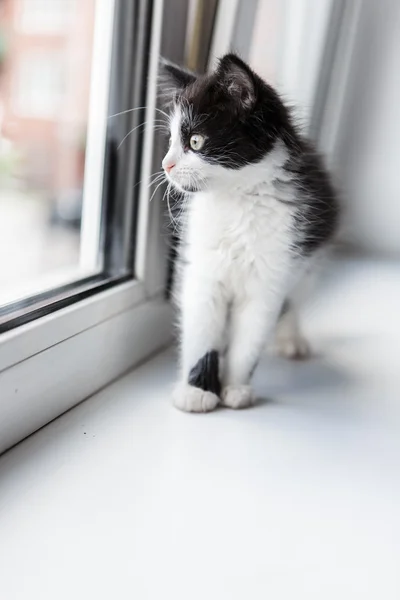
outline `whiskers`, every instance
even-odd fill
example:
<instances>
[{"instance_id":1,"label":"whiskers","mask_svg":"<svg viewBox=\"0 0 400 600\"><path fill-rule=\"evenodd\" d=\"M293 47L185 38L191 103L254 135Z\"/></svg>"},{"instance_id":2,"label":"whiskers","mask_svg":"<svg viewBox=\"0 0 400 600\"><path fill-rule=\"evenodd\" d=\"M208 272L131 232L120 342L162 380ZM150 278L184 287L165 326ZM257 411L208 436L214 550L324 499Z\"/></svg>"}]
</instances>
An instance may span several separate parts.
<instances>
[{"instance_id":1,"label":"whiskers","mask_svg":"<svg viewBox=\"0 0 400 600\"><path fill-rule=\"evenodd\" d=\"M193 193L199 191L207 191L209 186L208 180L200 173L189 170L183 170L178 174L186 179L185 185L188 189L182 192L177 190L170 181L163 195L163 200L166 198L169 218L169 224L173 229L173 234L180 237L185 226L186 222L188 205L191 200Z\"/></svg>"},{"instance_id":2,"label":"whiskers","mask_svg":"<svg viewBox=\"0 0 400 600\"><path fill-rule=\"evenodd\" d=\"M166 181L164 173L160 173L162 174L159 174L150 182L149 187L152 187L153 185L157 185L156 186L150 197L149 202L151 202L158 190L163 184Z\"/></svg>"},{"instance_id":3,"label":"whiskers","mask_svg":"<svg viewBox=\"0 0 400 600\"><path fill-rule=\"evenodd\" d=\"M169 130L168 127L163 121L159 120L154 120L156 121L152 121L154 131L160 131L167 135ZM135 131L141 127L147 126L146 125L150 122L148 121L141 123L129 131L124 137L117 147L117 150L119 150L128 137Z\"/></svg>"},{"instance_id":4,"label":"whiskers","mask_svg":"<svg viewBox=\"0 0 400 600\"><path fill-rule=\"evenodd\" d=\"M179 198L180 194L176 192L171 181L168 181L163 170L161 170L153 174L149 179L147 186L151 189L155 186L148 201L151 202L163 184L168 183L164 191L161 201L166 200L168 213L170 221L169 225L173 225L174 232L178 229L179 218L183 210L180 210L178 215L174 217L174 212L178 206L182 204L182 198ZM175 193L177 197L171 206L171 197L172 199Z\"/></svg>"},{"instance_id":5,"label":"whiskers","mask_svg":"<svg viewBox=\"0 0 400 600\"><path fill-rule=\"evenodd\" d=\"M148 107L143 106L141 107L136 107L119 112L108 116L108 119L123 115L139 110L144 110ZM169 121L170 117L170 116L164 111L160 109L155 107L154 110L160 113L165 116Z\"/></svg>"},{"instance_id":6,"label":"whiskers","mask_svg":"<svg viewBox=\"0 0 400 600\"><path fill-rule=\"evenodd\" d=\"M186 211L187 205L190 197L190 193L178 191L171 181L168 181L168 184L165 190L162 198L162 202L166 201L169 221L167 226L172 228L173 235L177 235L179 237L184 227Z\"/></svg>"},{"instance_id":7,"label":"whiskers","mask_svg":"<svg viewBox=\"0 0 400 600\"><path fill-rule=\"evenodd\" d=\"M170 117L166 112L158 108L153 108L157 113L163 117L161 118L153 119L142 122L137 125L129 131L126 134L118 145L117 148L118 151L130 135L140 128L145 126L151 124L154 131L159 131L168 136L169 131L169 127ZM117 117L140 110L145 110L147 107L137 107L129 109L108 116L108 120Z\"/></svg>"}]
</instances>

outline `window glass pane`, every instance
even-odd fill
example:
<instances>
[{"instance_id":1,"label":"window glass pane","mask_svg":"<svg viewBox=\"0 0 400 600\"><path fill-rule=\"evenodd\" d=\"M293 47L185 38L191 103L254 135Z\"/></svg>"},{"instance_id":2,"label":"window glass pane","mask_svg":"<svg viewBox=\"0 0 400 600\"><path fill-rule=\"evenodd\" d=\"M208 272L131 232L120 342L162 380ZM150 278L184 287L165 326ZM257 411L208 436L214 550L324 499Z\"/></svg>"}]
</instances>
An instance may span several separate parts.
<instances>
[{"instance_id":1,"label":"window glass pane","mask_svg":"<svg viewBox=\"0 0 400 600\"><path fill-rule=\"evenodd\" d=\"M105 128L109 81L108 58L111 54L113 0L0 0L0 306L13 301L100 271L99 245ZM90 134L96 130L95 150L90 150ZM102 28L104 45L96 44L96 37ZM97 96L97 109L92 112L93 96Z\"/></svg>"}]
</instances>

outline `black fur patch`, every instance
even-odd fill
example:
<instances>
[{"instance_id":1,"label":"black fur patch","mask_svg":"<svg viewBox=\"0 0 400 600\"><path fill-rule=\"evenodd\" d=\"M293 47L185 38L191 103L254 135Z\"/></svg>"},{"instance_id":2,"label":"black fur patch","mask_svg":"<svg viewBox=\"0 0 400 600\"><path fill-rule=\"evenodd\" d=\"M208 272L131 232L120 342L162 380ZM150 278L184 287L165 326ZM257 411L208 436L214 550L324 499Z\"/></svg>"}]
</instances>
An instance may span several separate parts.
<instances>
[{"instance_id":1,"label":"black fur patch","mask_svg":"<svg viewBox=\"0 0 400 600\"><path fill-rule=\"evenodd\" d=\"M221 384L219 378L219 356L217 351L213 350L204 355L191 370L189 376L188 383L193 386L203 389L205 391L209 391L219 396L221 391Z\"/></svg>"},{"instance_id":2,"label":"black fur patch","mask_svg":"<svg viewBox=\"0 0 400 600\"><path fill-rule=\"evenodd\" d=\"M294 182L298 189L298 208L295 214L296 227L302 233L296 248L304 255L309 255L320 246L330 240L336 231L339 219L339 207L336 194L327 171L319 154L306 142L302 141L301 151L293 155L286 166L286 170L293 174Z\"/></svg>"}]
</instances>

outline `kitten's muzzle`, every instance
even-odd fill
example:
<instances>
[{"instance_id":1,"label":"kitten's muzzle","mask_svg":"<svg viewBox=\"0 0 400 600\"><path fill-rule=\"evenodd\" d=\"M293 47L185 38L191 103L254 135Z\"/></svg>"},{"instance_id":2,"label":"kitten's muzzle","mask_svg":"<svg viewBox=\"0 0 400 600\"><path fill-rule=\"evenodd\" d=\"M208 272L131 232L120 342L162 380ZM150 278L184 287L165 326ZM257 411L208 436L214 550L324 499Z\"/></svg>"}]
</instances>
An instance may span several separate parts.
<instances>
[{"instance_id":1,"label":"kitten's muzzle","mask_svg":"<svg viewBox=\"0 0 400 600\"><path fill-rule=\"evenodd\" d=\"M174 162L164 160L162 164L163 167L166 172L166 173L170 174L170 173L175 166L176 166Z\"/></svg>"}]
</instances>

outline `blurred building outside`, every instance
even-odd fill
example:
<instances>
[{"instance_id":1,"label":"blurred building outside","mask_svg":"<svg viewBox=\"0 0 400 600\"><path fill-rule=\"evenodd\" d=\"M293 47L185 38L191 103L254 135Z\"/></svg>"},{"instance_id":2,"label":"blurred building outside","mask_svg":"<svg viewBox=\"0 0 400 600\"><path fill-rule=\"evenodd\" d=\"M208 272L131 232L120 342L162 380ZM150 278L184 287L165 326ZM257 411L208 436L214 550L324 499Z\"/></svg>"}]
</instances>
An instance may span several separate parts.
<instances>
[{"instance_id":1,"label":"blurred building outside","mask_svg":"<svg viewBox=\"0 0 400 600\"><path fill-rule=\"evenodd\" d=\"M0 289L18 280L39 275L61 267L77 264L79 260L79 230L84 170L94 23L96 0L0 0ZM64 218L76 227L62 228L56 226L55 217L60 216L60 211L69 212Z\"/></svg>"}]
</instances>

